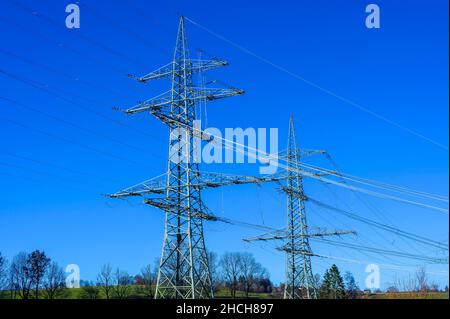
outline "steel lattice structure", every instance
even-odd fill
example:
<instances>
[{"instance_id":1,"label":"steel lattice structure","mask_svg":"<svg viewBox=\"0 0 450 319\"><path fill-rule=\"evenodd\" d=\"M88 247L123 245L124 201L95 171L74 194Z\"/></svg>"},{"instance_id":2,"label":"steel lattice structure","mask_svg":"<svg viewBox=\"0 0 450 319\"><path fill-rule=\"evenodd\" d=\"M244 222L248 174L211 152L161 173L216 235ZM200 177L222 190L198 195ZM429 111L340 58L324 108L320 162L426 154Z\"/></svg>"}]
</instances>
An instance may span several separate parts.
<instances>
[{"instance_id":1,"label":"steel lattice structure","mask_svg":"<svg viewBox=\"0 0 450 319\"><path fill-rule=\"evenodd\" d=\"M169 151L168 164L166 197L165 201L170 206L161 206L166 212L165 230L156 288L156 298L213 298L213 292L211 282L211 278L203 231L203 220L201 212L204 210L201 198L199 182L200 175L198 165L194 160L194 133L185 128L193 128L196 117L195 112L196 101L203 99L211 100L234 95L243 94L243 90L224 90L220 89L208 90L196 89L193 84L193 74L228 64L220 60L203 61L194 61L190 60L187 40L185 31L184 18L181 17L179 25L173 62L169 65L138 79L144 81L167 77L171 77L172 85L170 93L142 103L136 108L129 109L125 113L132 113L148 111L168 125L171 132L186 132L169 138L170 147L176 151ZM174 145L184 145L186 154L181 154L182 149Z\"/></svg>"},{"instance_id":2,"label":"steel lattice structure","mask_svg":"<svg viewBox=\"0 0 450 319\"><path fill-rule=\"evenodd\" d=\"M169 138L168 171L164 175L165 181L155 178L141 183L109 195L112 198L135 196L166 195L159 198L145 198L144 203L164 210L166 215L164 237L158 275L155 298L213 298L211 279L203 231L203 221L215 221L220 220L211 213L201 200L201 190L205 188L213 188L226 185L249 184L285 180L286 175L282 174L258 177L211 173L200 174L198 164L194 159L194 137L211 142L211 137L194 127L196 103L212 101L218 99L243 94L244 90L233 88L201 88L193 86L193 75L229 64L225 61L218 59L205 60L201 59L190 60L183 16L181 16L179 25L173 61L162 67L141 77L134 77L140 82L166 78L171 78L171 90L156 97L140 103L133 107L123 110L126 114L148 112L169 126L170 133Z\"/></svg>"},{"instance_id":3,"label":"steel lattice structure","mask_svg":"<svg viewBox=\"0 0 450 319\"><path fill-rule=\"evenodd\" d=\"M287 194L287 217L286 236L284 249L286 252L286 274L284 296L285 299L295 299L305 297L309 299L316 299L317 297L311 265L311 259L312 251L309 243L308 230L304 198L297 196L288 191ZM286 156L287 164L287 174L293 178L287 179L287 189L304 195L302 176L300 174L299 155L296 142L293 119L291 116L289 126L289 132L287 152Z\"/></svg>"},{"instance_id":4,"label":"steel lattice structure","mask_svg":"<svg viewBox=\"0 0 450 319\"><path fill-rule=\"evenodd\" d=\"M279 153L278 158L283 160L287 163L286 168L286 184L280 189L286 194L287 204L287 224L285 229L275 231L255 237L243 239L248 242L255 241L281 240L285 243L276 249L286 252L285 284L284 295L285 299L317 299L316 282L315 284L311 264L311 256L318 256L313 253L309 243L309 238L314 237L321 237L350 234L354 234L354 231L342 230L329 230L317 228L312 231L309 229L306 216L305 201L308 199L304 192L302 171L300 168L300 158L318 154L326 154L326 151L316 150L304 150L297 148L294 125L292 115L289 124L288 145L286 150Z\"/></svg>"},{"instance_id":5,"label":"steel lattice structure","mask_svg":"<svg viewBox=\"0 0 450 319\"><path fill-rule=\"evenodd\" d=\"M179 24L173 61L157 70L140 77L134 77L140 82L167 78L171 78L171 90L124 110L125 114L150 113L169 127L169 139L168 168L165 174L109 195L112 199L133 196L145 196L144 203L165 211L165 229L157 281L155 298L181 298L186 299L213 298L209 265L203 230L203 221L229 221L217 217L209 211L201 199L201 190L207 188L215 188L219 186L287 181L287 186L282 187L288 198L288 219L293 222L288 224L286 242L280 249L286 251L292 271L287 273L287 282L293 284L286 285L285 298L300 298L299 287L306 287L306 296L311 299L317 296L313 289L311 265L309 258L312 254L309 246L303 194L302 179L298 162L300 157L325 153L321 151L297 149L292 118L290 123L289 144L287 151L276 154L280 158L285 158L289 165L286 172L258 177L206 172L200 174L199 166L195 158L195 137L210 142L217 142L194 125L196 104L243 94L243 90L235 88L215 88L195 87L193 83L193 75L219 67L229 65L226 61L214 58L209 60L190 60L183 16ZM165 195L164 197L146 198L153 195ZM327 236L331 233L318 233L317 236Z\"/></svg>"}]
</instances>

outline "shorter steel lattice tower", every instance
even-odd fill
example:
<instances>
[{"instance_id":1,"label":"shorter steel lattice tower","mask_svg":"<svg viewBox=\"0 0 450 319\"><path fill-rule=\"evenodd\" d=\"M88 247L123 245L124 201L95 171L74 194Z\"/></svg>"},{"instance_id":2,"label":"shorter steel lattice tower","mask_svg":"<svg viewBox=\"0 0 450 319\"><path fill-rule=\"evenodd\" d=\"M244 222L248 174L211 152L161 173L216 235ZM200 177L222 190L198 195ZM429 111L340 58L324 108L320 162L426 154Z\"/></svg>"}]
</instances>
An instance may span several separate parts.
<instances>
[{"instance_id":1,"label":"shorter steel lattice tower","mask_svg":"<svg viewBox=\"0 0 450 319\"><path fill-rule=\"evenodd\" d=\"M302 175L300 173L300 167L299 163L300 159L297 147L293 119L291 115L289 126L288 144L286 157L287 165L287 174L291 177L287 181L287 186L286 190L287 198L287 217L286 236L284 248L286 252L286 274L284 296L285 299L294 299L301 298L303 294L307 299L313 299L317 298L317 293L315 288L314 279L311 267L311 259L312 251L309 243L307 222L304 198L294 195L297 194L304 195Z\"/></svg>"},{"instance_id":2,"label":"shorter steel lattice tower","mask_svg":"<svg viewBox=\"0 0 450 319\"><path fill-rule=\"evenodd\" d=\"M353 231L328 231L317 229L313 232L309 230L306 216L305 201L308 199L304 192L303 185L303 179L300 161L301 157L319 154L326 154L326 151L316 150L306 150L297 148L293 118L291 115L289 124L288 143L287 149L279 153L278 160L282 160L286 162L285 169L286 181L285 185L280 189L286 194L287 204L287 224L285 229L281 231L274 231L260 236L244 239L249 242L254 241L283 240L283 245L277 249L285 252L286 256L284 299L317 299L317 291L311 265L311 257L315 256L312 251L309 242L309 237L318 237L340 235L354 233Z\"/></svg>"}]
</instances>

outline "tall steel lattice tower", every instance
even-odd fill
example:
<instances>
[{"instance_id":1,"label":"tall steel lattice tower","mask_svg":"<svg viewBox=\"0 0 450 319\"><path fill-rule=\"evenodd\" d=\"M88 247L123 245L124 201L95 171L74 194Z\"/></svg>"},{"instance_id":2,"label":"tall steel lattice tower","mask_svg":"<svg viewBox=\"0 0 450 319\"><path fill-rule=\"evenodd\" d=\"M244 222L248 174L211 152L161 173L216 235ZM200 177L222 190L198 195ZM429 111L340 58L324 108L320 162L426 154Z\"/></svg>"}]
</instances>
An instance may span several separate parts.
<instances>
[{"instance_id":1,"label":"tall steel lattice tower","mask_svg":"<svg viewBox=\"0 0 450 319\"><path fill-rule=\"evenodd\" d=\"M168 168L164 188L158 181L146 182L122 192L110 195L110 197L119 197L149 194L165 194L164 198L145 199L145 203L164 210L166 214L164 235L156 288L156 298L213 298L212 284L203 231L203 219L214 219L208 212L201 200L200 189L208 185L215 185L214 180L218 183L227 184L236 178L209 174L207 178L200 179L198 163L197 145L199 139L209 141L210 137L203 134L201 129L194 126L196 104L242 94L244 90L233 88L216 88L194 87L192 75L226 65L226 61L214 58L207 60L198 59L190 60L183 16L181 16L179 25L174 56L172 62L137 79L140 83L165 78L171 78L171 90L126 110L125 114L148 112L169 126L169 143ZM249 177L245 182L254 182Z\"/></svg>"},{"instance_id":2,"label":"tall steel lattice tower","mask_svg":"<svg viewBox=\"0 0 450 319\"><path fill-rule=\"evenodd\" d=\"M199 172L197 163L193 163L193 134L184 134L184 143L182 135L170 138L169 143L183 143L186 147L187 157L184 163L181 159L180 149L176 152L169 152L166 199L174 205L175 211L166 211L165 232L156 289L156 298L170 297L175 298L205 298L213 296L208 260L203 233L203 222L201 218L193 218L193 212L201 211L200 190L198 186ZM181 18L179 26L173 62L172 79L171 116L192 128L195 117L195 104L192 75L192 65L189 60L189 54L183 17ZM180 124L172 123L170 129L183 129Z\"/></svg>"},{"instance_id":3,"label":"tall steel lattice tower","mask_svg":"<svg viewBox=\"0 0 450 319\"><path fill-rule=\"evenodd\" d=\"M286 190L287 198L287 224L284 250L286 251L286 274L284 296L285 299L293 299L302 298L313 299L317 298L317 294L314 283L314 279L311 266L311 259L312 251L309 242L305 205L304 200L299 194L304 195L302 175L300 173L300 155L297 147L293 119L291 115L289 125L289 131L287 152L286 156L288 177Z\"/></svg>"}]
</instances>

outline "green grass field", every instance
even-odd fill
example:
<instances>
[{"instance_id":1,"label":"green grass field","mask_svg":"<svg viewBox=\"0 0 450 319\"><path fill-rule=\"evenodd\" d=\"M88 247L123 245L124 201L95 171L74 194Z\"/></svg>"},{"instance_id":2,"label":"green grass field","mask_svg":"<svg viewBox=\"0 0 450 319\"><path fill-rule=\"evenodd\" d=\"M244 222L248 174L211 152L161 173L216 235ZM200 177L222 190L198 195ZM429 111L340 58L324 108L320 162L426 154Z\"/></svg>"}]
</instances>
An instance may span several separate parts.
<instances>
[{"instance_id":1,"label":"green grass field","mask_svg":"<svg viewBox=\"0 0 450 319\"><path fill-rule=\"evenodd\" d=\"M449 293L441 292L427 292L423 293L417 292L399 292L397 293L386 293L372 294L368 296L368 299L449 299Z\"/></svg>"},{"instance_id":2,"label":"green grass field","mask_svg":"<svg viewBox=\"0 0 450 319\"><path fill-rule=\"evenodd\" d=\"M83 288L75 288L71 289L65 289L61 290L58 294L57 299L88 299L85 293ZM144 299L149 297L142 291L141 286L131 285L129 288L129 299ZM277 296L271 294L265 293L250 293L249 298L267 299L268 298L277 298ZM216 292L215 295L216 298L231 298L229 291L225 289L223 289ZM11 295L9 291L0 292L0 299L10 299ZM236 298L245 298L245 293L239 290L236 294ZM106 297L102 290L99 288L99 294L97 299L105 299ZM45 293L41 292L41 298L45 298L44 294ZM32 293L32 297L35 295Z\"/></svg>"},{"instance_id":3,"label":"green grass field","mask_svg":"<svg viewBox=\"0 0 450 319\"><path fill-rule=\"evenodd\" d=\"M449 294L444 292L429 292L425 293L413 292L400 292L398 293L386 293L368 294L361 296L361 299L449 299ZM86 299L88 298L85 293L83 288L75 288L73 289L65 289L61 290L56 299ZM129 286L129 299L144 299L148 298L143 292L140 286L132 285L134 286ZM282 294L256 293L250 293L248 298L264 299L277 298L282 298ZM225 289L221 289L215 293L215 298L231 298L229 291ZM10 292L4 291L0 293L0 299L10 299ZM236 298L245 298L245 293L238 290ZM101 288L97 299L104 299L106 298ZM40 298L44 298L43 292Z\"/></svg>"}]
</instances>

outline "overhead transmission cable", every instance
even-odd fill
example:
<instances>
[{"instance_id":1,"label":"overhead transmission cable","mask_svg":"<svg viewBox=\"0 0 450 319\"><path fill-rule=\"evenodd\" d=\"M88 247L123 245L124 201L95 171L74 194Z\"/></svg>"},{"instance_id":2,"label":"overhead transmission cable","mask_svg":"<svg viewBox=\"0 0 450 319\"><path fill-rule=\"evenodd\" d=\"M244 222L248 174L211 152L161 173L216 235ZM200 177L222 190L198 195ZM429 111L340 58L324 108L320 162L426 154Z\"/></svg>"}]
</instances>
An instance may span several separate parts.
<instances>
[{"instance_id":1,"label":"overhead transmission cable","mask_svg":"<svg viewBox=\"0 0 450 319\"><path fill-rule=\"evenodd\" d=\"M30 86L38 90L40 90L63 101L83 110L96 115L97 116L112 122L120 126L129 126L129 125L120 121L113 119L106 115L97 111L80 104L59 94L52 92L48 88L41 85L36 84L36 82L17 75L11 73L7 71L0 69L0 73L6 76ZM120 144L136 149L140 149L142 151L143 149L130 145L127 143L120 141ZM162 157L146 150L145 149L145 153L153 157L160 158ZM144 134L153 137L155 136L149 134L144 133ZM55 116L48 114L46 115L55 118ZM43 115L46 112L40 111ZM12 101L10 98L9 100L11 103ZM85 130L92 130L88 129L82 129ZM114 141L117 142L118 140Z\"/></svg>"},{"instance_id":2,"label":"overhead transmission cable","mask_svg":"<svg viewBox=\"0 0 450 319\"><path fill-rule=\"evenodd\" d=\"M103 50L121 59L128 61L128 62L137 66L141 68L146 68L148 67L135 59L125 54L107 46L100 42L80 32L76 33L71 33L75 36ZM28 6L18 1L14 0L10 0L16 7L52 25L59 29L65 26L47 15Z\"/></svg>"},{"instance_id":3,"label":"overhead transmission cable","mask_svg":"<svg viewBox=\"0 0 450 319\"><path fill-rule=\"evenodd\" d=\"M340 95L309 80L300 75L289 70L261 56L215 32L195 21L185 16L185 20L188 21L199 28L237 48L242 51L251 56L297 79L300 80L308 85L317 89L328 95L332 96L339 100L379 119L410 134L429 142L443 149L448 150L448 146L445 145L412 129L398 123L380 114L375 112L360 104Z\"/></svg>"},{"instance_id":4,"label":"overhead transmission cable","mask_svg":"<svg viewBox=\"0 0 450 319\"><path fill-rule=\"evenodd\" d=\"M410 204L438 211L448 215L448 209L419 202L387 194L380 193L375 191L364 189L360 187L345 184L310 172L303 170L299 172L301 175L320 180L324 182L338 186L370 195L376 197L393 200L401 203ZM208 133L194 127L190 128L198 134L209 136L222 141L224 146L225 147L241 153L255 159L261 159L262 155L256 155L259 150L255 148L244 145L244 144L229 140L219 136ZM296 171L296 169L283 164L279 163L279 158L270 154L264 154L264 157L276 161L278 166L289 171ZM246 152L245 148L252 150ZM302 163L300 163L301 167Z\"/></svg>"}]
</instances>

